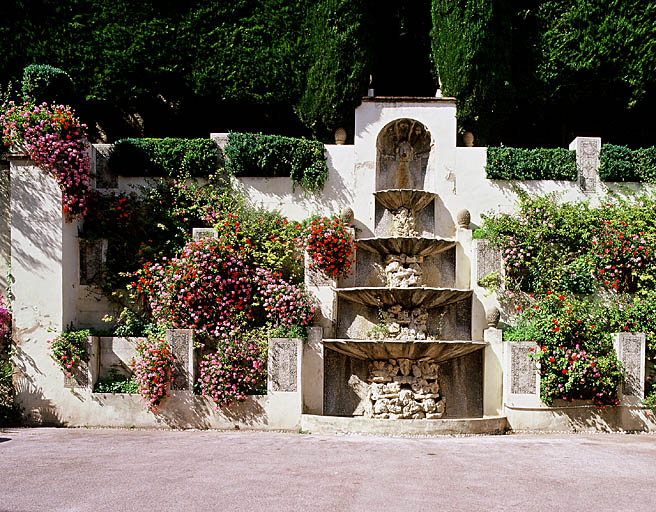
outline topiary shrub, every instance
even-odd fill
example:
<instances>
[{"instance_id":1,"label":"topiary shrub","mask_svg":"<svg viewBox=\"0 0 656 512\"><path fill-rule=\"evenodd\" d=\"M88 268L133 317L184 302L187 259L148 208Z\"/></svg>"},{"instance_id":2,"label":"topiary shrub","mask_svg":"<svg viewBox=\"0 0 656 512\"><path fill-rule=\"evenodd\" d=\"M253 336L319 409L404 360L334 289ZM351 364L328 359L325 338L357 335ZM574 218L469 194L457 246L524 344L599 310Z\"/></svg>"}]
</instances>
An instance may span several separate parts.
<instances>
[{"instance_id":1,"label":"topiary shrub","mask_svg":"<svg viewBox=\"0 0 656 512\"><path fill-rule=\"evenodd\" d=\"M599 174L602 181L631 182L656 182L656 147L642 148L636 150L632 150L625 146L614 145L610 144L603 144L601 149Z\"/></svg>"},{"instance_id":2,"label":"topiary shrub","mask_svg":"<svg viewBox=\"0 0 656 512\"><path fill-rule=\"evenodd\" d=\"M562 148L546 149L525 149L501 147L487 147L486 175L488 179L513 180L568 180L573 181L577 179L576 152Z\"/></svg>"},{"instance_id":3,"label":"topiary shrub","mask_svg":"<svg viewBox=\"0 0 656 512\"><path fill-rule=\"evenodd\" d=\"M64 70L48 65L43 65L33 64L24 68L22 84L22 93L25 98L29 97L33 102L38 103L46 102L48 104L56 102L66 104L70 104L73 97L73 82L70 76Z\"/></svg>"},{"instance_id":4,"label":"topiary shrub","mask_svg":"<svg viewBox=\"0 0 656 512\"><path fill-rule=\"evenodd\" d=\"M268 135L245 133L229 133L227 147L223 150L226 158L226 170L236 176L253 176L266 177L289 176L294 184L308 191L314 192L322 189L328 177L328 171L324 155L324 147L321 142L304 139L273 135Z\"/></svg>"},{"instance_id":5,"label":"topiary shrub","mask_svg":"<svg viewBox=\"0 0 656 512\"><path fill-rule=\"evenodd\" d=\"M185 176L198 177L206 177L216 172L219 167L219 151L215 142L211 139L153 138L124 138L116 142L108 163L110 169L114 172L124 176L171 177Z\"/></svg>"}]
</instances>

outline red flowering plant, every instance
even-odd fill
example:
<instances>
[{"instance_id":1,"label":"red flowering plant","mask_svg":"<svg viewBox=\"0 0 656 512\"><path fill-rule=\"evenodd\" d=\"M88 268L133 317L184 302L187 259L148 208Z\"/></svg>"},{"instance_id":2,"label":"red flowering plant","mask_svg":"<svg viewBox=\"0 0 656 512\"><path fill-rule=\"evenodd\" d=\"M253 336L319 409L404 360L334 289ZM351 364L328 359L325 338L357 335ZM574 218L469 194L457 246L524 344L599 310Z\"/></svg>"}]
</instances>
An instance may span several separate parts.
<instances>
[{"instance_id":1,"label":"red flowering plant","mask_svg":"<svg viewBox=\"0 0 656 512\"><path fill-rule=\"evenodd\" d=\"M224 245L217 239L206 238L189 242L178 257L162 259L160 263L147 262L136 274L137 279L132 285L133 289L148 302L152 316L159 325L172 328L192 328L202 335L220 338L235 334L243 322L252 318L251 308L254 271L246 265L242 256L242 249L228 245Z\"/></svg>"},{"instance_id":2,"label":"red flowering plant","mask_svg":"<svg viewBox=\"0 0 656 512\"><path fill-rule=\"evenodd\" d=\"M302 230L301 237L301 243L307 252L311 261L309 264L310 268L317 268L327 276L333 279L345 277L349 274L355 247L355 243L350 232L338 216L309 219Z\"/></svg>"},{"instance_id":3,"label":"red flowering plant","mask_svg":"<svg viewBox=\"0 0 656 512\"><path fill-rule=\"evenodd\" d=\"M140 339L137 345L138 356L132 363L135 379L138 385L140 395L145 401L149 410L156 413L163 400L168 397L169 390L173 380L173 371L174 357L166 341L155 339Z\"/></svg>"},{"instance_id":4,"label":"red flowering plant","mask_svg":"<svg viewBox=\"0 0 656 512\"><path fill-rule=\"evenodd\" d=\"M19 106L9 101L8 108L0 117L3 146L13 145L24 148L30 158L41 168L50 172L57 181L62 191L62 209L68 219L78 216L85 216L88 209L87 205L90 188L90 172L85 135L86 127L75 115L71 108L62 105L34 104L28 102Z\"/></svg>"},{"instance_id":5,"label":"red flowering plant","mask_svg":"<svg viewBox=\"0 0 656 512\"><path fill-rule=\"evenodd\" d=\"M77 331L64 332L59 335L53 340L48 340L50 355L56 365L64 372L67 378L70 378L78 368L80 362L88 360L88 355L86 347L87 338L91 335L90 330L81 330Z\"/></svg>"},{"instance_id":6,"label":"red flowering plant","mask_svg":"<svg viewBox=\"0 0 656 512\"><path fill-rule=\"evenodd\" d=\"M603 309L590 307L589 303L576 297L548 291L546 295L535 300L523 310L516 325L503 334L506 340L533 340L541 347L531 355L540 368L541 384L540 395L543 402L550 405L554 399L573 400L578 399L591 400L598 406L617 404L617 388L624 374L615 354L609 332L608 320Z\"/></svg>"}]
</instances>

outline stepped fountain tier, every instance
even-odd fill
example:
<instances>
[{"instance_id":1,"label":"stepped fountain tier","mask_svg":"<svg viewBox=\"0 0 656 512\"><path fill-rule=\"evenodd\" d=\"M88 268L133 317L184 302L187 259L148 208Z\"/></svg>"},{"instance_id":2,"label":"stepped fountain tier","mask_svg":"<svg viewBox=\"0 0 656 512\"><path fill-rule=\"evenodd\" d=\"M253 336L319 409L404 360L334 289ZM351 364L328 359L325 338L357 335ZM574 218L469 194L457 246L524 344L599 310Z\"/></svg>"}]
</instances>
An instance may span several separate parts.
<instances>
[{"instance_id":1,"label":"stepped fountain tier","mask_svg":"<svg viewBox=\"0 0 656 512\"><path fill-rule=\"evenodd\" d=\"M423 287L366 287L344 288L334 288L338 298L371 307L392 307L398 305L405 309L414 308L420 308L427 310L444 306L472 298L472 290L465 290L450 288Z\"/></svg>"},{"instance_id":2,"label":"stepped fountain tier","mask_svg":"<svg viewBox=\"0 0 656 512\"><path fill-rule=\"evenodd\" d=\"M388 210L395 211L404 208L415 211L423 210L436 196L436 194L422 190L414 189L387 189L374 192L375 199Z\"/></svg>"},{"instance_id":3,"label":"stepped fountain tier","mask_svg":"<svg viewBox=\"0 0 656 512\"><path fill-rule=\"evenodd\" d=\"M394 236L390 237L383 237L361 238L357 240L357 249L376 253L382 256L386 256L390 254L404 254L408 256L412 256L431 257L456 246L455 240L427 237Z\"/></svg>"},{"instance_id":4,"label":"stepped fountain tier","mask_svg":"<svg viewBox=\"0 0 656 512\"><path fill-rule=\"evenodd\" d=\"M350 357L361 360L373 360L406 359L420 361L429 361L440 363L469 354L484 348L487 344L481 341L433 340L407 340L385 339L378 340L364 339L323 339L323 346Z\"/></svg>"}]
</instances>

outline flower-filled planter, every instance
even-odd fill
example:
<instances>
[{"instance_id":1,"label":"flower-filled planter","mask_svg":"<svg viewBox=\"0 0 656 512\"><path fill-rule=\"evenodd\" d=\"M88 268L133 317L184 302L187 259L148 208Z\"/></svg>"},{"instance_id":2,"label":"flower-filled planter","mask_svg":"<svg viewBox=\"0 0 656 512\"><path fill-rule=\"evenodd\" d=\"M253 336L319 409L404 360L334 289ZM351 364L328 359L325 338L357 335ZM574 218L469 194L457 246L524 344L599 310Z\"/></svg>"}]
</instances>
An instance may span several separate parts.
<instances>
[{"instance_id":1,"label":"flower-filled planter","mask_svg":"<svg viewBox=\"0 0 656 512\"><path fill-rule=\"evenodd\" d=\"M352 256L355 251L355 244L351 232L339 217L323 217L309 221L302 232L302 244L308 254L310 260L309 267L318 269L325 275L332 279L342 278L348 276L352 262Z\"/></svg>"},{"instance_id":2,"label":"flower-filled planter","mask_svg":"<svg viewBox=\"0 0 656 512\"><path fill-rule=\"evenodd\" d=\"M86 330L63 332L53 340L48 341L50 357L53 359L55 365L59 366L66 378L66 387L86 387L89 381L87 364L90 354L89 339L91 335L90 331Z\"/></svg>"}]
</instances>

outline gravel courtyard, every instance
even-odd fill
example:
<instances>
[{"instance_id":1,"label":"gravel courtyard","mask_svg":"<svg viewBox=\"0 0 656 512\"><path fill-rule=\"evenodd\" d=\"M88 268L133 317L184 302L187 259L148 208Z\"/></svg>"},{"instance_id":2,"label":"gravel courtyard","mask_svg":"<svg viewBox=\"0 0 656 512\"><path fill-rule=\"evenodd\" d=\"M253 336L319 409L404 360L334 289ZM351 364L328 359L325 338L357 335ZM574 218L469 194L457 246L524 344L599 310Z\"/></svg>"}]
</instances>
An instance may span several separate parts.
<instances>
[{"instance_id":1,"label":"gravel courtyard","mask_svg":"<svg viewBox=\"0 0 656 512\"><path fill-rule=\"evenodd\" d=\"M187 431L37 428L0 430L0 510L4 512L57 511L315 511L434 511L510 510L527 511L628 511L653 510L655 493L656 435L572 434L394 438L352 435L342 436L240 431Z\"/></svg>"}]
</instances>

